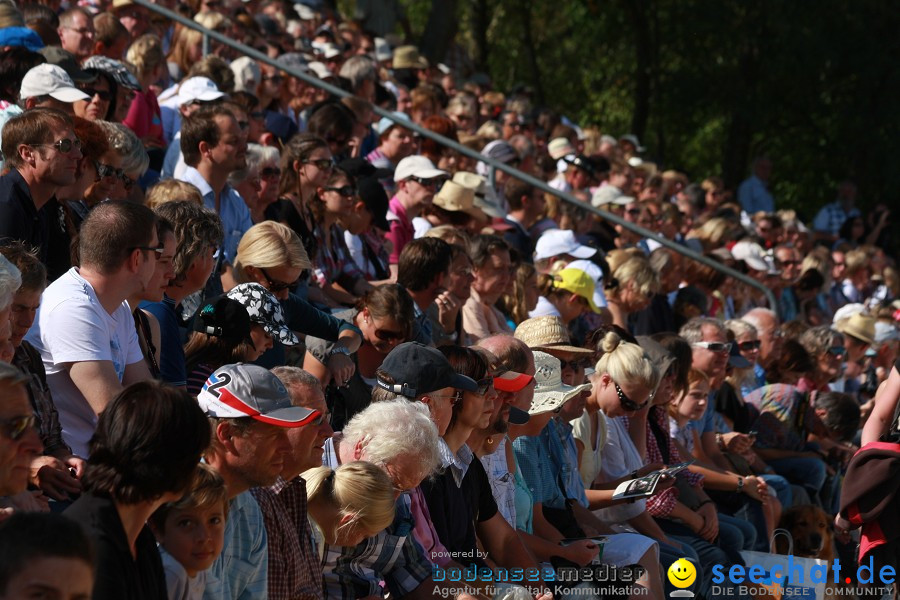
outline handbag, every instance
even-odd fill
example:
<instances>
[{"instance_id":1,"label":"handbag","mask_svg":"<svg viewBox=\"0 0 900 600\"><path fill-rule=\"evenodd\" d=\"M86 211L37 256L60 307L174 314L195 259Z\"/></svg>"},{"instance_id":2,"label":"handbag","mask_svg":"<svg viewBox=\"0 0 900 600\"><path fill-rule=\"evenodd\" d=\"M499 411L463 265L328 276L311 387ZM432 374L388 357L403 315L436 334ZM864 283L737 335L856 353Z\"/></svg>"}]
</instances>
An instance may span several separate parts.
<instances>
[{"instance_id":1,"label":"handbag","mask_svg":"<svg viewBox=\"0 0 900 600\"><path fill-rule=\"evenodd\" d=\"M762 577L763 583L757 584L770 591L767 597L776 600L787 598L793 600L823 600L825 593L825 589L830 577L827 560L793 556L793 538L789 531L779 528L774 531L769 546L774 547L774 540L779 534L788 538L788 551L793 565L792 572L799 565L803 578L796 581L790 580L794 573L787 570L788 555L742 550L740 554L746 565L748 572L752 567L761 566L764 570ZM772 570L777 567L780 571L778 580L772 579Z\"/></svg>"}]
</instances>

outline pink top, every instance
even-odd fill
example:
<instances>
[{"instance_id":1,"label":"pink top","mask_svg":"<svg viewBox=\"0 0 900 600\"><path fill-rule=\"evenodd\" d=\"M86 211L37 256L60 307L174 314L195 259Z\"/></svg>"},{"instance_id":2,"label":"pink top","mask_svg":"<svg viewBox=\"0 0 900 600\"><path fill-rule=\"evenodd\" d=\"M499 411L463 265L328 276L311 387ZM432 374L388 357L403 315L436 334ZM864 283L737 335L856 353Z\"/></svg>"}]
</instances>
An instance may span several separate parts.
<instances>
[{"instance_id":1,"label":"pink top","mask_svg":"<svg viewBox=\"0 0 900 600\"><path fill-rule=\"evenodd\" d=\"M407 215L406 210L395 195L389 202L389 210L397 219L390 219L390 231L386 234L386 238L392 243L393 247L389 257L389 264L398 264L401 251L406 244L413 240L414 236L414 228L411 220Z\"/></svg>"},{"instance_id":2,"label":"pink top","mask_svg":"<svg viewBox=\"0 0 900 600\"><path fill-rule=\"evenodd\" d=\"M161 119L161 112L155 94L151 91L140 91L136 93L127 115L123 122L129 128L146 144L145 139L149 139L158 143L159 147L164 148L165 144Z\"/></svg>"}]
</instances>

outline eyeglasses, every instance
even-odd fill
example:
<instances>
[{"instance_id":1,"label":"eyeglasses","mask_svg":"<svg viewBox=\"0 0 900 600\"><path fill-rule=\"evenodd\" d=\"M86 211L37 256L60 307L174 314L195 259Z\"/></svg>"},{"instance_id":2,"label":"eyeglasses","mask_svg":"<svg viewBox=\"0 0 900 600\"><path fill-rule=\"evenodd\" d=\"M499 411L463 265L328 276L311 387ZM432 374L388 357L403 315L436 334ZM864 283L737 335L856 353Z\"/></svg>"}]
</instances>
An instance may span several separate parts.
<instances>
[{"instance_id":1,"label":"eyeglasses","mask_svg":"<svg viewBox=\"0 0 900 600\"><path fill-rule=\"evenodd\" d=\"M11 419L0 420L0 425L3 429L4 435L14 442L21 439L26 432L35 425L36 419L34 415L12 417Z\"/></svg>"},{"instance_id":2,"label":"eyeglasses","mask_svg":"<svg viewBox=\"0 0 900 600\"><path fill-rule=\"evenodd\" d=\"M280 168L276 167L264 167L260 172L261 177L265 179L279 179L281 174Z\"/></svg>"},{"instance_id":3,"label":"eyeglasses","mask_svg":"<svg viewBox=\"0 0 900 600\"><path fill-rule=\"evenodd\" d=\"M93 163L99 178L114 177L121 178L125 175L121 167L117 169L109 165L104 164L94 160Z\"/></svg>"},{"instance_id":4,"label":"eyeglasses","mask_svg":"<svg viewBox=\"0 0 900 600\"><path fill-rule=\"evenodd\" d=\"M747 341L738 343L739 350L746 352L757 350L761 348L761 340L755 340L753 341Z\"/></svg>"},{"instance_id":5,"label":"eyeglasses","mask_svg":"<svg viewBox=\"0 0 900 600\"><path fill-rule=\"evenodd\" d=\"M320 170L330 170L334 168L334 162L332 158L325 159L303 160L301 164L311 164Z\"/></svg>"},{"instance_id":6,"label":"eyeglasses","mask_svg":"<svg viewBox=\"0 0 900 600\"><path fill-rule=\"evenodd\" d=\"M112 96L110 91L106 90L99 90L91 88L81 88L81 90L91 98L98 97L101 101L108 102L110 101Z\"/></svg>"},{"instance_id":7,"label":"eyeglasses","mask_svg":"<svg viewBox=\"0 0 900 600\"><path fill-rule=\"evenodd\" d=\"M476 382L478 386L476 393L483 396L488 393L488 391L494 387L494 378L490 376Z\"/></svg>"},{"instance_id":8,"label":"eyeglasses","mask_svg":"<svg viewBox=\"0 0 900 600\"><path fill-rule=\"evenodd\" d=\"M697 342L692 344L692 346L697 347L704 348L712 352L719 353L725 353L730 352L732 346L731 342Z\"/></svg>"},{"instance_id":9,"label":"eyeglasses","mask_svg":"<svg viewBox=\"0 0 900 600\"><path fill-rule=\"evenodd\" d=\"M85 35L91 37L95 35L94 29L84 27L80 28L75 28L62 26L61 28L77 33L80 35Z\"/></svg>"},{"instance_id":10,"label":"eyeglasses","mask_svg":"<svg viewBox=\"0 0 900 600\"><path fill-rule=\"evenodd\" d=\"M374 335L380 340L388 342L401 341L406 338L406 334L403 332L399 332L377 328L374 331Z\"/></svg>"},{"instance_id":11,"label":"eyeglasses","mask_svg":"<svg viewBox=\"0 0 900 600\"><path fill-rule=\"evenodd\" d=\"M569 368L576 371L580 369L585 369L591 366L592 364L591 360L586 358L581 359L566 361L560 360L561 365L561 369Z\"/></svg>"},{"instance_id":12,"label":"eyeglasses","mask_svg":"<svg viewBox=\"0 0 900 600\"><path fill-rule=\"evenodd\" d=\"M456 391L455 393L449 396L441 395L434 395L428 394L428 398L434 398L449 399L451 406L455 405L461 401L463 396L463 391Z\"/></svg>"},{"instance_id":13,"label":"eyeglasses","mask_svg":"<svg viewBox=\"0 0 900 600\"><path fill-rule=\"evenodd\" d=\"M323 188L324 190L333 192L337 193L343 197L350 198L356 195L356 187L349 185L338 187L331 187L331 186Z\"/></svg>"},{"instance_id":14,"label":"eyeglasses","mask_svg":"<svg viewBox=\"0 0 900 600\"><path fill-rule=\"evenodd\" d=\"M631 412L643 409L650 401L650 397L642 404L637 403L628 398L620 387L618 383L614 382L615 389L621 405L624 410Z\"/></svg>"},{"instance_id":15,"label":"eyeglasses","mask_svg":"<svg viewBox=\"0 0 900 600\"><path fill-rule=\"evenodd\" d=\"M72 151L74 147L80 151L82 147L82 141L76 138L74 139L65 138L52 143L46 143L30 144L33 146L51 146L57 149L61 153L66 154Z\"/></svg>"},{"instance_id":16,"label":"eyeglasses","mask_svg":"<svg viewBox=\"0 0 900 600\"><path fill-rule=\"evenodd\" d=\"M827 352L837 357L843 357L846 353L846 348L843 346L833 346L828 348Z\"/></svg>"},{"instance_id":17,"label":"eyeglasses","mask_svg":"<svg viewBox=\"0 0 900 600\"><path fill-rule=\"evenodd\" d=\"M427 188L436 188L443 180L443 178L424 178L413 176L408 178L408 180L414 181L420 185Z\"/></svg>"},{"instance_id":18,"label":"eyeglasses","mask_svg":"<svg viewBox=\"0 0 900 600\"><path fill-rule=\"evenodd\" d=\"M136 249L144 251L151 252L155 253L157 259L161 258L164 252L164 247L162 246L155 247L143 246L137 246L129 248L129 253Z\"/></svg>"},{"instance_id":19,"label":"eyeglasses","mask_svg":"<svg viewBox=\"0 0 900 600\"><path fill-rule=\"evenodd\" d=\"M269 286L269 292L276 293L295 287L299 279L291 283L282 282L269 276L265 269L259 268L260 271L266 279Z\"/></svg>"},{"instance_id":20,"label":"eyeglasses","mask_svg":"<svg viewBox=\"0 0 900 600\"><path fill-rule=\"evenodd\" d=\"M323 413L320 413L318 417L309 424L316 427L321 426L324 422L330 422L331 418L331 411Z\"/></svg>"},{"instance_id":21,"label":"eyeglasses","mask_svg":"<svg viewBox=\"0 0 900 600\"><path fill-rule=\"evenodd\" d=\"M801 261L797 260L777 260L778 265L791 266L795 266L801 264Z\"/></svg>"}]
</instances>

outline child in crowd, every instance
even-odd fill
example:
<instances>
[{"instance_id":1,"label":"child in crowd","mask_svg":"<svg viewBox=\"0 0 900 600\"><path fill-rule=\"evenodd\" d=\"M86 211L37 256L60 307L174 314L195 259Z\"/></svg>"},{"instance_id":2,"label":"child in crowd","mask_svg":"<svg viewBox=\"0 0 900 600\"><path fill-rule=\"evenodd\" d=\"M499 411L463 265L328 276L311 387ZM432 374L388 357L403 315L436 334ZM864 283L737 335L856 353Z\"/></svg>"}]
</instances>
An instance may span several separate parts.
<instances>
[{"instance_id":1,"label":"child in crowd","mask_svg":"<svg viewBox=\"0 0 900 600\"><path fill-rule=\"evenodd\" d=\"M697 421L702 418L706 408L710 389L709 380L706 374L701 371L692 368L688 374L688 389L683 393L673 398L668 408L669 413L670 431L671 437L681 443L683 447L689 451L693 451L695 443L693 428L687 425L692 421Z\"/></svg>"},{"instance_id":2,"label":"child in crowd","mask_svg":"<svg viewBox=\"0 0 900 600\"><path fill-rule=\"evenodd\" d=\"M324 544L351 547L387 528L393 522L395 507L395 494L392 482L383 469L368 462L356 461L342 465L336 469L325 466L313 468L301 474L307 485L308 511L319 553L323 552Z\"/></svg>"},{"instance_id":3,"label":"child in crowd","mask_svg":"<svg viewBox=\"0 0 900 600\"><path fill-rule=\"evenodd\" d=\"M194 482L189 491L180 500L163 505L151 516L150 525L159 543L165 573L169 600L201 600L206 584L206 571L223 550L225 526L228 509L227 495L224 480L215 470L205 464L198 464Z\"/></svg>"}]
</instances>

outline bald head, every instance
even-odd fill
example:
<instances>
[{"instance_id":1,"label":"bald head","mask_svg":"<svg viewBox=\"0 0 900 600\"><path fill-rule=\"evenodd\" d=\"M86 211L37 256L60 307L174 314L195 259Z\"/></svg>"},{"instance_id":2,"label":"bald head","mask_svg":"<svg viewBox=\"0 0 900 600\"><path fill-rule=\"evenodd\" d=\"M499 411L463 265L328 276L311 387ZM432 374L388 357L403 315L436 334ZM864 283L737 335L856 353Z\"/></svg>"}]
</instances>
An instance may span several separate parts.
<instances>
[{"instance_id":1,"label":"bald head","mask_svg":"<svg viewBox=\"0 0 900 600\"><path fill-rule=\"evenodd\" d=\"M783 342L783 336L777 315L771 310L766 308L755 308L743 316L743 320L756 327L761 344L758 362L763 368L767 368L780 358Z\"/></svg>"},{"instance_id":2,"label":"bald head","mask_svg":"<svg viewBox=\"0 0 900 600\"><path fill-rule=\"evenodd\" d=\"M508 334L498 334L480 340L476 347L485 349L490 352L508 369L522 373L527 373L530 364L533 373L533 356L531 351L525 343Z\"/></svg>"}]
</instances>

